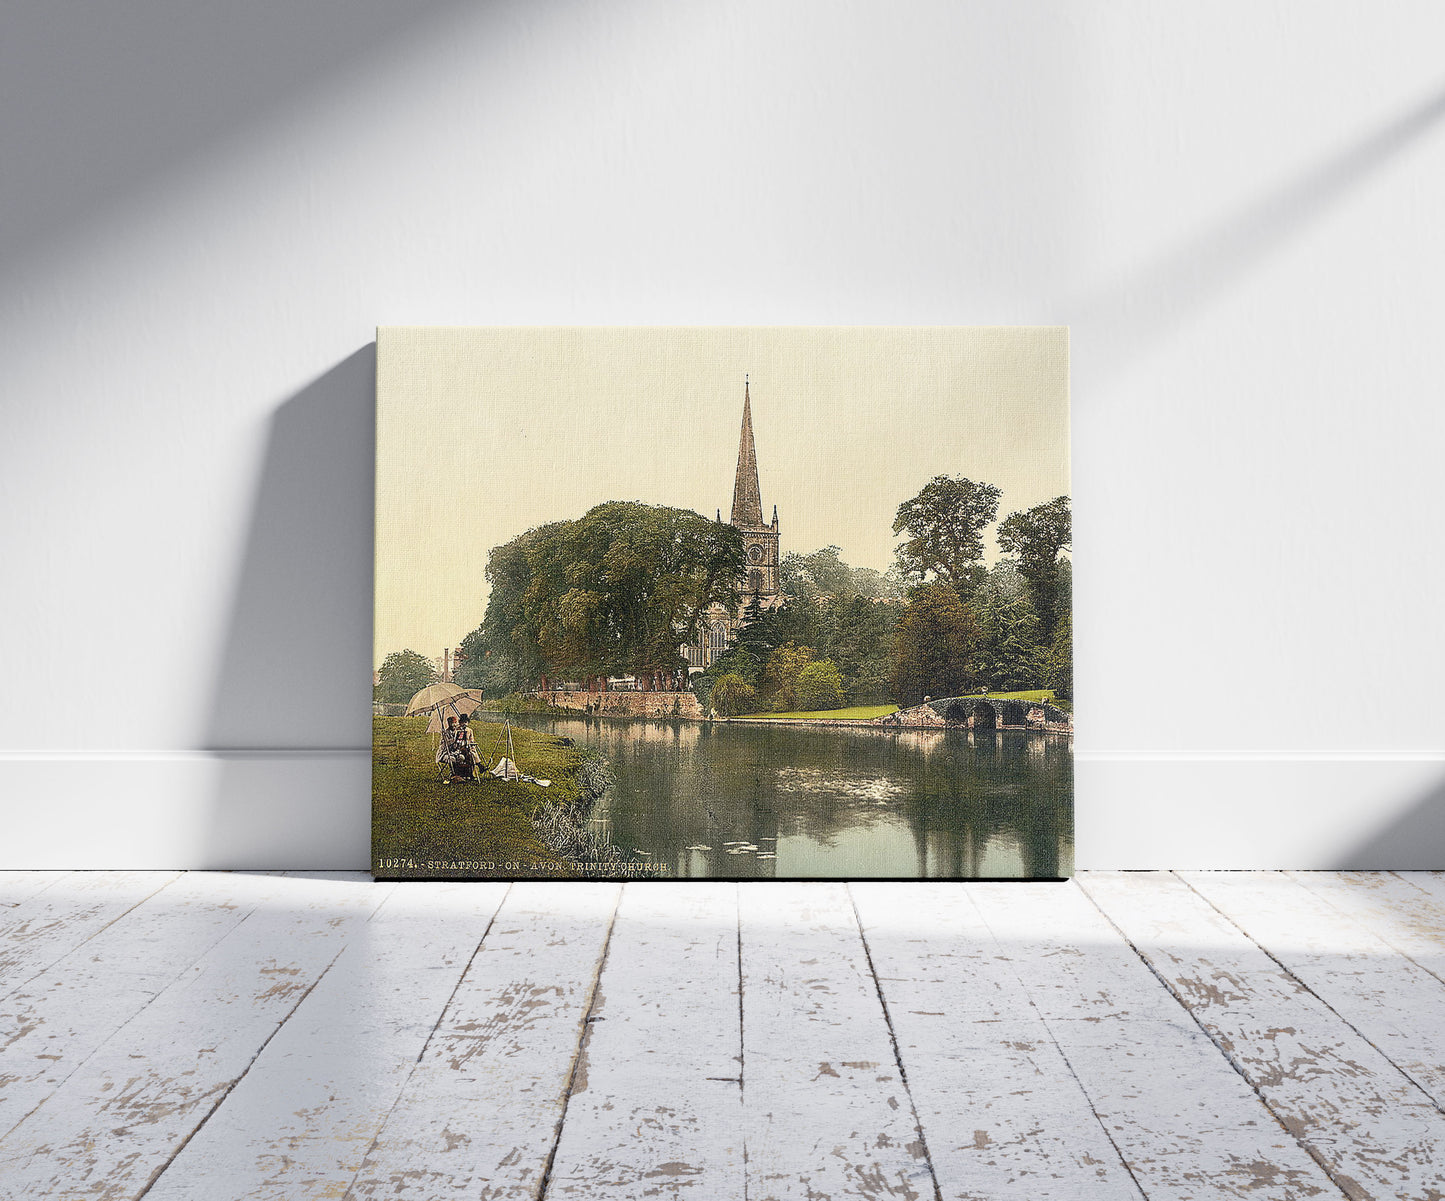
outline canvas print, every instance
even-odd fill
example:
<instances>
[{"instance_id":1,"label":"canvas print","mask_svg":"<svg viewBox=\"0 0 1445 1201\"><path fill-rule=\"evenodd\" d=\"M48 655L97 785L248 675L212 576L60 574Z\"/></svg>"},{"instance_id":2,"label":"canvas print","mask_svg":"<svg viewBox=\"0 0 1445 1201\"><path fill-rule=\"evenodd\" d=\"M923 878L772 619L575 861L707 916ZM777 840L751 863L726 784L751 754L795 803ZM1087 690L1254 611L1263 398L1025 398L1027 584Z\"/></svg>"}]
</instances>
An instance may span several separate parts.
<instances>
[{"instance_id":1,"label":"canvas print","mask_svg":"<svg viewBox=\"0 0 1445 1201\"><path fill-rule=\"evenodd\" d=\"M380 878L653 879L1060 878L1073 872L1073 717L1067 331L1062 328L500 328L384 328L378 332L372 871Z\"/></svg>"}]
</instances>

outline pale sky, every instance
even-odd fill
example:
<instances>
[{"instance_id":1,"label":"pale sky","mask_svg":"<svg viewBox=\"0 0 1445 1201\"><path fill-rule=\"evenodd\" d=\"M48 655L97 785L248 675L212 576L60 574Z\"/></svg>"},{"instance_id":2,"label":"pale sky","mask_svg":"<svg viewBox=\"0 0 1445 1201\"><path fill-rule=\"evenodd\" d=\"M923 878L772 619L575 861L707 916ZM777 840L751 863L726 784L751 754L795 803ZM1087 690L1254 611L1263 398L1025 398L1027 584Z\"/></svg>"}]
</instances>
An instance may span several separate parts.
<instances>
[{"instance_id":1,"label":"pale sky","mask_svg":"<svg viewBox=\"0 0 1445 1201\"><path fill-rule=\"evenodd\" d=\"M778 507L782 555L837 544L848 564L885 570L893 561L895 509L937 475L963 475L1001 488L1000 517L1069 492L1067 329L1062 327L394 328L377 331L378 391L375 662L404 647L435 657L481 623L490 589L484 575L487 551L539 523L578 517L605 500L631 500L730 515L746 373L749 378L764 517Z\"/></svg>"}]
</instances>

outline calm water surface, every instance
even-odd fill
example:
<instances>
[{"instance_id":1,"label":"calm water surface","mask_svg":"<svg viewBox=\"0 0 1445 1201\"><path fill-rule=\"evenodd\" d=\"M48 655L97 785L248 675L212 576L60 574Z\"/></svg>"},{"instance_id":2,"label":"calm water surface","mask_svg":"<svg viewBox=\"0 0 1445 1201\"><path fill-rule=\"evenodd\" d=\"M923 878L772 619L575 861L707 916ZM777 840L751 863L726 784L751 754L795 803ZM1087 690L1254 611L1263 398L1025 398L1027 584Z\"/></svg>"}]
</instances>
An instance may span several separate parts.
<instances>
[{"instance_id":1,"label":"calm water surface","mask_svg":"<svg viewBox=\"0 0 1445 1201\"><path fill-rule=\"evenodd\" d=\"M1067 737L1024 732L906 731L653 721L523 714L512 723L572 738L600 750L610 761L618 781L594 808L591 820L619 845L643 853L663 877L725 878L878 877L888 878L1053 877L1072 874L1072 751Z\"/></svg>"}]
</instances>

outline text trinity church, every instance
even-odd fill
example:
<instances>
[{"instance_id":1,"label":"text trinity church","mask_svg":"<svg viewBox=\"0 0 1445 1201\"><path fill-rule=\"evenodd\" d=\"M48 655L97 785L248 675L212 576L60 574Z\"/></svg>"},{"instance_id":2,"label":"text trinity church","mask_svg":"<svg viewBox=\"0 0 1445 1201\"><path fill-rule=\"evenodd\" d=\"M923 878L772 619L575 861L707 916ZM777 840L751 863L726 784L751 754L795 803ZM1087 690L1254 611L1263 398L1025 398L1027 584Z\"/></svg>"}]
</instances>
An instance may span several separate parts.
<instances>
[{"instance_id":1,"label":"text trinity church","mask_svg":"<svg viewBox=\"0 0 1445 1201\"><path fill-rule=\"evenodd\" d=\"M779 525L776 505L773 506L771 524L764 524L756 452L751 416L749 384L745 381L745 397L730 523L742 533L748 566L745 578L741 582L742 594L739 609L731 614L721 605L711 606L706 615L706 624L697 641L686 648L690 671L700 671L707 667L722 653L740 625L743 614L755 599L763 610L775 608L783 602L779 587Z\"/></svg>"}]
</instances>

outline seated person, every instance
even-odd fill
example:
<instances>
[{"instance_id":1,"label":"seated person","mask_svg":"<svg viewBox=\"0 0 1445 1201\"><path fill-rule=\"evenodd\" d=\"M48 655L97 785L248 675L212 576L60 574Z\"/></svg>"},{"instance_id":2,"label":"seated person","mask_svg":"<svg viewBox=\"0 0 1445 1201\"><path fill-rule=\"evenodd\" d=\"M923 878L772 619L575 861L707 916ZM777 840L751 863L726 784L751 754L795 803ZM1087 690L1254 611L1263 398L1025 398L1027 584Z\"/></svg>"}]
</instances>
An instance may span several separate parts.
<instances>
[{"instance_id":1,"label":"seated person","mask_svg":"<svg viewBox=\"0 0 1445 1201\"><path fill-rule=\"evenodd\" d=\"M480 783L481 756L473 733L470 728L470 717L462 714L460 721L458 748L465 757L465 777Z\"/></svg>"},{"instance_id":2,"label":"seated person","mask_svg":"<svg viewBox=\"0 0 1445 1201\"><path fill-rule=\"evenodd\" d=\"M449 785L453 776L468 778L471 768L466 748L468 739L474 744L469 729L458 728L458 717L454 715L447 718L447 723L439 742L436 754L436 762L448 768L447 776L442 782Z\"/></svg>"}]
</instances>

